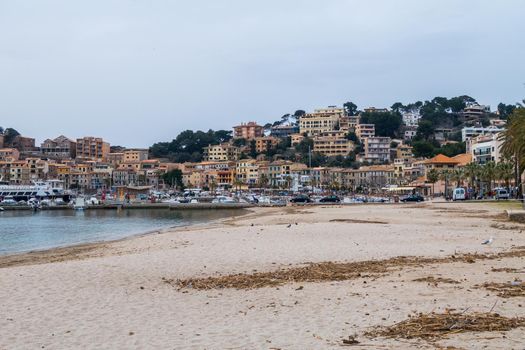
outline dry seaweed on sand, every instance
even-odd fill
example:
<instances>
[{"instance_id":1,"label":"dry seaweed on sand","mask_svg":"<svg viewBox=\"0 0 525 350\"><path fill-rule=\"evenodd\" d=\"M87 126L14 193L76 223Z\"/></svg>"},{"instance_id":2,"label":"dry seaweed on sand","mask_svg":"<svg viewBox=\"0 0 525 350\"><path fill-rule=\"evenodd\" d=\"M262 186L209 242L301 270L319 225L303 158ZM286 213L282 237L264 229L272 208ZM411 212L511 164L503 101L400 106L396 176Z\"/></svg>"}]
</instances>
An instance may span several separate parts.
<instances>
[{"instance_id":1,"label":"dry seaweed on sand","mask_svg":"<svg viewBox=\"0 0 525 350\"><path fill-rule=\"evenodd\" d=\"M432 284L436 286L440 283L451 284L460 284L460 282L449 278L435 277L431 276L427 276L427 277L418 278L413 280L415 282L426 282L430 284Z\"/></svg>"},{"instance_id":2,"label":"dry seaweed on sand","mask_svg":"<svg viewBox=\"0 0 525 350\"><path fill-rule=\"evenodd\" d=\"M461 262L466 263L473 263L478 260L487 260L509 257L518 257L525 256L525 250L513 250L511 251L488 255L484 254L468 254L438 258L414 257L394 257L389 259L352 262L330 262L312 263L305 266L294 267L265 272L243 273L220 276L200 277L185 279L163 279L165 283L175 285L179 288L192 288L200 290L231 288L236 289L250 289L279 286L288 283L315 282L342 281L365 277L376 277L408 267L421 266L432 264Z\"/></svg>"},{"instance_id":3,"label":"dry seaweed on sand","mask_svg":"<svg viewBox=\"0 0 525 350\"><path fill-rule=\"evenodd\" d=\"M406 267L421 266L431 264L460 262L467 263L473 263L478 260L489 260L510 257L520 257L525 256L525 249L520 249L494 254L468 254L438 258L412 257L398 257L382 260L375 260L352 262L330 262L312 263L305 266L294 267L265 272L247 273L220 276L200 277L185 279L171 279L163 278L164 282L182 288L193 288L199 290L231 288L238 289L250 289L279 286L287 283L310 282L342 281L365 277L377 277L391 272L400 270Z\"/></svg>"},{"instance_id":4,"label":"dry seaweed on sand","mask_svg":"<svg viewBox=\"0 0 525 350\"><path fill-rule=\"evenodd\" d=\"M518 273L525 272L525 269L519 269L513 268L503 267L501 268L492 268L491 271L493 272L497 272L514 273Z\"/></svg>"},{"instance_id":5,"label":"dry seaweed on sand","mask_svg":"<svg viewBox=\"0 0 525 350\"><path fill-rule=\"evenodd\" d=\"M421 313L388 327L379 327L364 334L372 338L381 337L399 339L415 339L436 340L447 336L451 334L469 332L479 332L508 331L512 329L525 326L525 318L520 317L510 318L494 313L440 313L442 314L433 313L425 314Z\"/></svg>"},{"instance_id":6,"label":"dry seaweed on sand","mask_svg":"<svg viewBox=\"0 0 525 350\"><path fill-rule=\"evenodd\" d=\"M500 283L489 282L474 286L477 288L482 288L486 289L490 291L497 292L497 295L503 298L517 297L521 297L525 296L525 283L517 281L514 282Z\"/></svg>"}]
</instances>

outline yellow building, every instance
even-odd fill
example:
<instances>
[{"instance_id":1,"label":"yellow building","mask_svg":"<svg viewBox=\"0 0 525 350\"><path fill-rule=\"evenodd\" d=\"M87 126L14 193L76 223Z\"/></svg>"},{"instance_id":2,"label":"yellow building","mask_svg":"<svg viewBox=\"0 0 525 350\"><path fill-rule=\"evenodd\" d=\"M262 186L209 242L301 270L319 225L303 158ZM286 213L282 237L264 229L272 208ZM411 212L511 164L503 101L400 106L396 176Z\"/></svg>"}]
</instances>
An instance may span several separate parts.
<instances>
[{"instance_id":1,"label":"yellow building","mask_svg":"<svg viewBox=\"0 0 525 350\"><path fill-rule=\"evenodd\" d=\"M258 172L259 166L256 160L250 159L241 160L237 161L236 166L236 179L241 182L245 184L249 184L253 185L258 182Z\"/></svg>"},{"instance_id":2,"label":"yellow building","mask_svg":"<svg viewBox=\"0 0 525 350\"><path fill-rule=\"evenodd\" d=\"M408 159L413 158L413 154L412 147L408 145L407 145L402 144L398 145L396 152L396 158L404 159Z\"/></svg>"},{"instance_id":3,"label":"yellow building","mask_svg":"<svg viewBox=\"0 0 525 350\"><path fill-rule=\"evenodd\" d=\"M78 138L76 144L76 157L81 159L106 160L108 155L110 152L110 144L106 142L101 138L93 137L86 137L82 138Z\"/></svg>"},{"instance_id":4,"label":"yellow building","mask_svg":"<svg viewBox=\"0 0 525 350\"><path fill-rule=\"evenodd\" d=\"M335 130L338 127L340 118L344 116L344 108L335 108L319 109L315 110L314 113L309 113L304 115L300 117L299 122L299 134L305 134L305 133L309 136L314 136L319 134L323 132Z\"/></svg>"},{"instance_id":5,"label":"yellow building","mask_svg":"<svg viewBox=\"0 0 525 350\"><path fill-rule=\"evenodd\" d=\"M203 150L204 154L204 159L207 161L233 161L238 160L240 153L240 149L227 143L216 145L210 145Z\"/></svg>"},{"instance_id":6,"label":"yellow building","mask_svg":"<svg viewBox=\"0 0 525 350\"><path fill-rule=\"evenodd\" d=\"M375 125L373 124L357 124L355 128L355 133L357 137L358 137L361 143L364 143L366 138L373 137L375 136Z\"/></svg>"},{"instance_id":7,"label":"yellow building","mask_svg":"<svg viewBox=\"0 0 525 350\"><path fill-rule=\"evenodd\" d=\"M314 147L313 151L321 154L327 156L346 156L354 149L354 145L352 141L340 137L334 136L319 136L314 138Z\"/></svg>"},{"instance_id":8,"label":"yellow building","mask_svg":"<svg viewBox=\"0 0 525 350\"><path fill-rule=\"evenodd\" d=\"M140 162L146 160L148 160L148 150L146 149L135 149L133 150L125 150L123 153L123 161L127 163L128 162Z\"/></svg>"},{"instance_id":9,"label":"yellow building","mask_svg":"<svg viewBox=\"0 0 525 350\"><path fill-rule=\"evenodd\" d=\"M305 137L301 134L292 134L291 137L291 145L294 146L298 145L304 138Z\"/></svg>"},{"instance_id":10,"label":"yellow building","mask_svg":"<svg viewBox=\"0 0 525 350\"><path fill-rule=\"evenodd\" d=\"M278 145L280 141L278 138L270 136L265 136L267 137L261 137L255 138L256 146L256 152L259 153L264 153L271 149L276 147Z\"/></svg>"}]
</instances>

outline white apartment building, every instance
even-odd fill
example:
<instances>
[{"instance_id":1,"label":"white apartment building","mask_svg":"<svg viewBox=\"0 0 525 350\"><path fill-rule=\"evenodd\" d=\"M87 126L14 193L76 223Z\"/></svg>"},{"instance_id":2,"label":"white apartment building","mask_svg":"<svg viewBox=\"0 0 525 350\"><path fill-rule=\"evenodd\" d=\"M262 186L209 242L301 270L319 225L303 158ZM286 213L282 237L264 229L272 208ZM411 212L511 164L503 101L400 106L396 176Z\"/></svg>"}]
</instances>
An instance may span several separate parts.
<instances>
[{"instance_id":1,"label":"white apartment building","mask_svg":"<svg viewBox=\"0 0 525 350\"><path fill-rule=\"evenodd\" d=\"M490 161L497 163L501 161L501 156L500 149L502 145L503 141L498 139L501 134L493 134L481 135L468 140L467 144L472 157L473 162L480 164L484 164Z\"/></svg>"},{"instance_id":2,"label":"white apartment building","mask_svg":"<svg viewBox=\"0 0 525 350\"><path fill-rule=\"evenodd\" d=\"M365 155L364 160L375 163L382 162L390 162L390 147L391 139L388 137L367 137L364 143Z\"/></svg>"},{"instance_id":3,"label":"white apartment building","mask_svg":"<svg viewBox=\"0 0 525 350\"><path fill-rule=\"evenodd\" d=\"M421 114L420 116L419 112L412 111L410 112L405 112L402 114L402 118L404 125L411 127L414 126L418 126L419 122L420 118L421 120Z\"/></svg>"},{"instance_id":4,"label":"white apartment building","mask_svg":"<svg viewBox=\"0 0 525 350\"><path fill-rule=\"evenodd\" d=\"M470 139L476 136L489 134L493 135L498 133L504 131L504 129L496 127L466 127L462 129L462 141L465 142Z\"/></svg>"}]
</instances>

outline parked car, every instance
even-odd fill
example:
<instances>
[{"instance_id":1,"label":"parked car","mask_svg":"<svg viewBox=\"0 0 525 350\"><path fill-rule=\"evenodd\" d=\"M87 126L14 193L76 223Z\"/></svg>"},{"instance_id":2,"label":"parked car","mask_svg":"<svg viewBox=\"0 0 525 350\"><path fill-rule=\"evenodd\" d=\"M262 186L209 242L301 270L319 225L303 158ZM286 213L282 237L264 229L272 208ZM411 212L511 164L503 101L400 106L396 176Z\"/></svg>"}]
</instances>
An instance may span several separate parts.
<instances>
[{"instance_id":1,"label":"parked car","mask_svg":"<svg viewBox=\"0 0 525 350\"><path fill-rule=\"evenodd\" d=\"M312 201L308 196L304 195L298 195L290 199L290 202L295 203L311 203Z\"/></svg>"},{"instance_id":2,"label":"parked car","mask_svg":"<svg viewBox=\"0 0 525 350\"><path fill-rule=\"evenodd\" d=\"M509 192L505 189L501 188L497 188L496 190L495 188L495 199L498 200L503 199L508 200L510 196L509 197Z\"/></svg>"},{"instance_id":3,"label":"parked car","mask_svg":"<svg viewBox=\"0 0 525 350\"><path fill-rule=\"evenodd\" d=\"M341 201L339 197L334 195L332 195L324 197L319 200L320 203L340 203L340 201Z\"/></svg>"},{"instance_id":4,"label":"parked car","mask_svg":"<svg viewBox=\"0 0 525 350\"><path fill-rule=\"evenodd\" d=\"M401 198L401 201L404 202L420 202L424 201L424 197L419 194L412 194L405 197Z\"/></svg>"}]
</instances>

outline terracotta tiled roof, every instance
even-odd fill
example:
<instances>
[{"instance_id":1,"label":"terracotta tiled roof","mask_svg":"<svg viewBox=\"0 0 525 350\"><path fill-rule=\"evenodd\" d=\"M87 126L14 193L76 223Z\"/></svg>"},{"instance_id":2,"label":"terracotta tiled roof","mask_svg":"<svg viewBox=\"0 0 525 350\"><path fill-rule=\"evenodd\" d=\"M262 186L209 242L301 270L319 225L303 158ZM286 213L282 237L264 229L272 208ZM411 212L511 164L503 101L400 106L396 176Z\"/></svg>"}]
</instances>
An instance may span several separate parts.
<instances>
[{"instance_id":1,"label":"terracotta tiled roof","mask_svg":"<svg viewBox=\"0 0 525 350\"><path fill-rule=\"evenodd\" d=\"M454 160L458 161L459 165L463 165L462 166L472 162L472 155L467 153L463 153L465 154L460 154L453 157Z\"/></svg>"},{"instance_id":2,"label":"terracotta tiled roof","mask_svg":"<svg viewBox=\"0 0 525 350\"><path fill-rule=\"evenodd\" d=\"M442 154L439 154L434 157L426 161L425 160L425 164L457 164L461 163L459 161L452 158L446 156Z\"/></svg>"}]
</instances>

